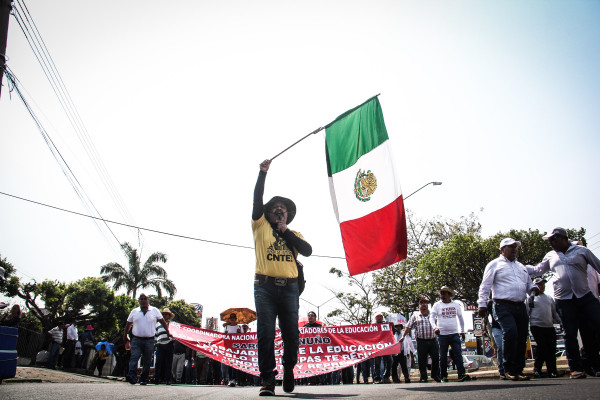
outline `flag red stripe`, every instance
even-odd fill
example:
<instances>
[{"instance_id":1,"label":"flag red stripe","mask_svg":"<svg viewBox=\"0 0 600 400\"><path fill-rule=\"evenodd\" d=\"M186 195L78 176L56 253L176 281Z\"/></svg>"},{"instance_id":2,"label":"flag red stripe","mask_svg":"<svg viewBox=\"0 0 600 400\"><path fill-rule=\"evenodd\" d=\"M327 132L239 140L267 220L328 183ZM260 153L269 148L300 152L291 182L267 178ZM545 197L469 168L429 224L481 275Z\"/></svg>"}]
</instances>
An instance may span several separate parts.
<instances>
[{"instance_id":1,"label":"flag red stripe","mask_svg":"<svg viewBox=\"0 0 600 400\"><path fill-rule=\"evenodd\" d=\"M399 198L385 207L361 218L342 222L340 226L348 268L351 275L354 275L386 267L406 258L407 252L406 221L402 195Z\"/></svg>"}]
</instances>

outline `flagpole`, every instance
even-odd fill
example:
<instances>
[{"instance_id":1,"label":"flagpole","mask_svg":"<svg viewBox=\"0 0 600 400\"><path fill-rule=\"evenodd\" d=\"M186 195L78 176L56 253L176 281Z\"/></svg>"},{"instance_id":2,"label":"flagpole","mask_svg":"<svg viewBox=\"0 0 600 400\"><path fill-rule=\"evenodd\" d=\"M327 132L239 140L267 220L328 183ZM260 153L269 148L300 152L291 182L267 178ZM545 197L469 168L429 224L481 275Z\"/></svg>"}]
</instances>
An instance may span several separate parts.
<instances>
[{"instance_id":1,"label":"flagpole","mask_svg":"<svg viewBox=\"0 0 600 400\"><path fill-rule=\"evenodd\" d=\"M320 127L305 136L294 143L270 159L270 161L274 160L274 159L300 142L305 139L309 136L315 134L324 129L324 127Z\"/></svg>"},{"instance_id":2,"label":"flagpole","mask_svg":"<svg viewBox=\"0 0 600 400\"><path fill-rule=\"evenodd\" d=\"M355 110L359 108L374 98L379 96L381 93L378 94L370 98L366 101L362 103L358 106L344 113L338 117L333 121L326 125L318 128L300 139L270 159L270 161L272 161L280 155L288 150L309 136L317 133L329 126L338 120L342 118Z\"/></svg>"}]
</instances>

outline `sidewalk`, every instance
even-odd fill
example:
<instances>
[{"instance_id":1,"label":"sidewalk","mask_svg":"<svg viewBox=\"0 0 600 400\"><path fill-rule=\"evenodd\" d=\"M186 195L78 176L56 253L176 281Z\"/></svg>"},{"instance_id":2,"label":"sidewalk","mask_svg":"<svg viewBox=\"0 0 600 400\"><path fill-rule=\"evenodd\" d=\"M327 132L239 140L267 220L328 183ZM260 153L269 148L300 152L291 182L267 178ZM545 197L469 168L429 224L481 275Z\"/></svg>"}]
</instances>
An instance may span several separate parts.
<instances>
[{"instance_id":1,"label":"sidewalk","mask_svg":"<svg viewBox=\"0 0 600 400\"><path fill-rule=\"evenodd\" d=\"M492 367L484 367L472 372L468 372L468 375L478 380L483 379L500 379L500 377L496 366ZM566 357L559 357L557 360L557 370L560 377L570 373ZM527 360L523 373L528 376L533 377L533 368L534 360ZM451 369L448 373L448 377L450 381L457 380L457 371ZM417 370L416 379L418 380L419 375ZM412 373L415 373L414 368ZM545 365L544 370L545 372ZM412 374L411 375L412 380Z\"/></svg>"},{"instance_id":2,"label":"sidewalk","mask_svg":"<svg viewBox=\"0 0 600 400\"><path fill-rule=\"evenodd\" d=\"M30 367L18 366L15 378L5 379L3 383L37 382L60 383L86 383L116 381L124 381L124 377L118 377L110 376L102 377L87 375L79 373L75 370L71 371L55 370L39 367ZM496 367L484 367L472 372L468 372L469 375L477 380L496 380L500 379L498 372ZM560 376L569 373L566 357L561 357L557 359L557 368ZM527 362L524 372L526 375L533 376L533 360ZM411 380L418 383L419 377L419 370L413 368L411 371ZM450 381L457 381L457 371L451 369L448 373L448 377Z\"/></svg>"}]
</instances>

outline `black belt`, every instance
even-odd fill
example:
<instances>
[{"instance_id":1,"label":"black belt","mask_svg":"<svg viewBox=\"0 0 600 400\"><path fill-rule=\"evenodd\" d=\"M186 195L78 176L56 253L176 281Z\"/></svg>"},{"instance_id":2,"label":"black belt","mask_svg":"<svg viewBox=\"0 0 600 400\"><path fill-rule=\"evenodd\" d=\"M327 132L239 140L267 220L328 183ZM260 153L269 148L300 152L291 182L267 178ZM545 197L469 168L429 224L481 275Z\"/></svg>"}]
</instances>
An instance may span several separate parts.
<instances>
[{"instance_id":1,"label":"black belt","mask_svg":"<svg viewBox=\"0 0 600 400\"><path fill-rule=\"evenodd\" d=\"M524 305L524 302L518 302L502 299L494 299L492 300L496 303L514 305Z\"/></svg>"},{"instance_id":2,"label":"black belt","mask_svg":"<svg viewBox=\"0 0 600 400\"><path fill-rule=\"evenodd\" d=\"M426 341L435 340L435 338L428 339L418 338L416 339L419 340L425 340Z\"/></svg>"},{"instance_id":3,"label":"black belt","mask_svg":"<svg viewBox=\"0 0 600 400\"><path fill-rule=\"evenodd\" d=\"M260 274L255 274L255 279L258 280L272 283L276 285L277 286L286 286L289 284L298 282L298 278L293 278L273 277Z\"/></svg>"},{"instance_id":4,"label":"black belt","mask_svg":"<svg viewBox=\"0 0 600 400\"><path fill-rule=\"evenodd\" d=\"M132 337L135 338L141 339L143 340L154 339L154 336L148 337L142 337L131 334Z\"/></svg>"}]
</instances>

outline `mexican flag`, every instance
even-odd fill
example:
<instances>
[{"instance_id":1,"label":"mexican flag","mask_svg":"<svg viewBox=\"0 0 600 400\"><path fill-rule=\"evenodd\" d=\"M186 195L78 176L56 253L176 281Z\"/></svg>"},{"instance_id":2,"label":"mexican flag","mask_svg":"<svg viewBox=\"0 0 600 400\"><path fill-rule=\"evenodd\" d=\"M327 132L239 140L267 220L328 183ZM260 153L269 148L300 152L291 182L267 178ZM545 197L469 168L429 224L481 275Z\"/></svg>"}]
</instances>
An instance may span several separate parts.
<instances>
[{"instance_id":1,"label":"mexican flag","mask_svg":"<svg viewBox=\"0 0 600 400\"><path fill-rule=\"evenodd\" d=\"M380 104L376 96L361 105L344 113L326 127L326 155L330 188L334 210L340 226L349 274L354 275L386 267L406 258L407 246L406 220L401 190L396 177L388 136Z\"/></svg>"}]
</instances>

